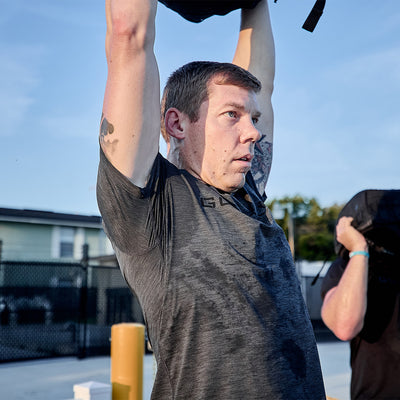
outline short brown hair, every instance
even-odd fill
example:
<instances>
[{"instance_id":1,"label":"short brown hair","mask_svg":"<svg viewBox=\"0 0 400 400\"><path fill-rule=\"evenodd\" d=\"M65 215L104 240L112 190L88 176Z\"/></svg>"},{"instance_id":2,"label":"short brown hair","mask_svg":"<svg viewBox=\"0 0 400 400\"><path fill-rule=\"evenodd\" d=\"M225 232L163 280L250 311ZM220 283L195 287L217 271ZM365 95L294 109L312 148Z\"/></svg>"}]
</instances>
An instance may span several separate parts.
<instances>
[{"instance_id":1,"label":"short brown hair","mask_svg":"<svg viewBox=\"0 0 400 400\"><path fill-rule=\"evenodd\" d=\"M169 138L165 128L165 114L168 109L173 107L186 114L189 118L191 122L196 122L199 117L198 113L201 105L208 97L208 84L213 78L218 77L216 83L223 85L235 85L258 93L261 89L261 82L249 72L242 68L234 64L205 61L196 61L187 64L178 69L169 77L164 90L161 105L161 132L165 140L168 142Z\"/></svg>"}]
</instances>

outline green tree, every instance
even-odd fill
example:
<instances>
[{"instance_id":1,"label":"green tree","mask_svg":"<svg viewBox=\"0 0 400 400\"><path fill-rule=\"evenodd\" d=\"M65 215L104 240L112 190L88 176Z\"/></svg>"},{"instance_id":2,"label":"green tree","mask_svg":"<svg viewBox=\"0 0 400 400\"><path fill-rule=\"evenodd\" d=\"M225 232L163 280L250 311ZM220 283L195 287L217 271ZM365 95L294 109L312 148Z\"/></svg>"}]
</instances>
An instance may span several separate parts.
<instances>
[{"instance_id":1,"label":"green tree","mask_svg":"<svg viewBox=\"0 0 400 400\"><path fill-rule=\"evenodd\" d=\"M280 199L273 199L267 203L278 224L282 227L290 243L294 248L294 255L295 259L303 259L311 261L326 260L331 260L335 258L334 245L334 233L337 219L342 206L336 204L323 209L315 198L305 198L299 195L291 197L287 196Z\"/></svg>"}]
</instances>

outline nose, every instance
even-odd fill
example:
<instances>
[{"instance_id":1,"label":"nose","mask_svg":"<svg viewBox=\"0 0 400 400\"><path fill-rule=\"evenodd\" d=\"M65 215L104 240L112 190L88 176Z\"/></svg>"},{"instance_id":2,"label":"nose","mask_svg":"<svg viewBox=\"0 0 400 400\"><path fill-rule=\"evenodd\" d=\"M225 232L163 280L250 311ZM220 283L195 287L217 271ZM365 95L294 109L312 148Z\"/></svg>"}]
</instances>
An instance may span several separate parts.
<instances>
[{"instance_id":1,"label":"nose","mask_svg":"<svg viewBox=\"0 0 400 400\"><path fill-rule=\"evenodd\" d=\"M246 124L246 126L242 129L240 137L240 142L243 143L252 142L254 143L258 141L261 137L261 135L257 128L254 126L253 121L250 121L250 122Z\"/></svg>"}]
</instances>

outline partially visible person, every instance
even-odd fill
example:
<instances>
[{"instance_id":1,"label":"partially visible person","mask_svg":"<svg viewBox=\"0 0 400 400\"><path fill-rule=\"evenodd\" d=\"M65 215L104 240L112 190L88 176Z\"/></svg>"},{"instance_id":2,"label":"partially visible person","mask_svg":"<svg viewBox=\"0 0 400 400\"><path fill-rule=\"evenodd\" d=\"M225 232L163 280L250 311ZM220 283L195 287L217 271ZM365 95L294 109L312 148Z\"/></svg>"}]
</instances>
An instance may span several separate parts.
<instances>
[{"instance_id":1,"label":"partially visible person","mask_svg":"<svg viewBox=\"0 0 400 400\"><path fill-rule=\"evenodd\" d=\"M343 245L348 251L349 256L340 257L335 260L328 271L323 281L321 291L323 302L321 313L324 323L340 340L350 341L352 374L350 391L352 400L394 399L400 399L400 311L399 307L400 295L400 264L399 260L369 248L366 238L356 229L352 225L353 218L344 216L339 219L336 229L337 241Z\"/></svg>"}]
</instances>

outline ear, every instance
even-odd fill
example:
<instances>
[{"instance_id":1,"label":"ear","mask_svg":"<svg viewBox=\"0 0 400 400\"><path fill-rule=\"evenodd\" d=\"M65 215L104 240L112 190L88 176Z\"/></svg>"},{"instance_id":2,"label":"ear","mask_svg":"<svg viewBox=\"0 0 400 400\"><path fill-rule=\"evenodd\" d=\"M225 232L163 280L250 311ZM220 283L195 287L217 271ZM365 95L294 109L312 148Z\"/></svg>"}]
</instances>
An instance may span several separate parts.
<instances>
[{"instance_id":1,"label":"ear","mask_svg":"<svg viewBox=\"0 0 400 400\"><path fill-rule=\"evenodd\" d=\"M184 130L185 125L186 115L177 109L175 108L169 108L166 113L164 120L166 131L169 135L175 138L180 140L185 138L185 128Z\"/></svg>"}]
</instances>

